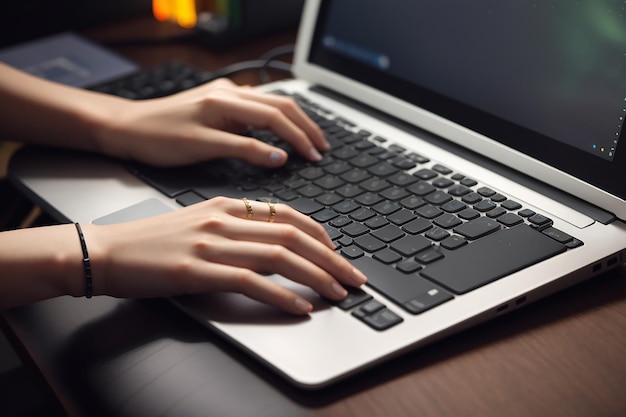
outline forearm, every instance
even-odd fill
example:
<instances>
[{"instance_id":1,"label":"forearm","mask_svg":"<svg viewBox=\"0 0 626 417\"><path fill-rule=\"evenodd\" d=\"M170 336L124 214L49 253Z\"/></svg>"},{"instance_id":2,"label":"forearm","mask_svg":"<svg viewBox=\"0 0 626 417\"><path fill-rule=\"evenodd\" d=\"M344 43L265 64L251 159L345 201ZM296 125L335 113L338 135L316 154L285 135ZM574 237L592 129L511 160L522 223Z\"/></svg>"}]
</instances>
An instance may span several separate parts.
<instances>
[{"instance_id":1,"label":"forearm","mask_svg":"<svg viewBox=\"0 0 626 417\"><path fill-rule=\"evenodd\" d=\"M65 225L41 227L4 232L0 232L0 309L21 305L66 294L78 296L84 295L84 273L82 265L82 253L75 226L69 223Z\"/></svg>"},{"instance_id":2,"label":"forearm","mask_svg":"<svg viewBox=\"0 0 626 417\"><path fill-rule=\"evenodd\" d=\"M99 139L99 132L108 122L112 116L111 111L121 99L74 88L47 81L27 74L0 63L0 134L5 139L35 144L58 146L90 151L103 152L103 145Z\"/></svg>"}]
</instances>

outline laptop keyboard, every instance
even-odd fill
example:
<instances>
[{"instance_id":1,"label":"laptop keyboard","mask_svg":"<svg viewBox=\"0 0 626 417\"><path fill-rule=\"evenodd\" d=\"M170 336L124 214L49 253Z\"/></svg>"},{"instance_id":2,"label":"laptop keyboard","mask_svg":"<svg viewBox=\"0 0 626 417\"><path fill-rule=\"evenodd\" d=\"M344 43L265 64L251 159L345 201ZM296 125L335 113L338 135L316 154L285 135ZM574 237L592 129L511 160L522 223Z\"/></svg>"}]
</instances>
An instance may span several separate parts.
<instances>
[{"instance_id":1,"label":"laptop keyboard","mask_svg":"<svg viewBox=\"0 0 626 417\"><path fill-rule=\"evenodd\" d=\"M299 95L295 99L310 117L324 130L332 148L319 163L309 163L291 152L291 148L269 131L250 131L250 135L285 149L292 155L285 167L274 170L258 168L237 160L220 160L179 168L156 168L132 163L130 171L184 207L219 195L264 200L269 199L287 204L321 223L336 244L336 249L369 277L368 285L393 303L388 305L363 290L350 288L348 297L335 305L376 330L384 330L403 322L395 311L399 308L411 314L420 314L452 299L550 257L582 245L581 241L555 228L551 219L524 207L516 201L447 166L393 143L389 140L366 130ZM100 86L99 91L108 91Z\"/></svg>"}]
</instances>

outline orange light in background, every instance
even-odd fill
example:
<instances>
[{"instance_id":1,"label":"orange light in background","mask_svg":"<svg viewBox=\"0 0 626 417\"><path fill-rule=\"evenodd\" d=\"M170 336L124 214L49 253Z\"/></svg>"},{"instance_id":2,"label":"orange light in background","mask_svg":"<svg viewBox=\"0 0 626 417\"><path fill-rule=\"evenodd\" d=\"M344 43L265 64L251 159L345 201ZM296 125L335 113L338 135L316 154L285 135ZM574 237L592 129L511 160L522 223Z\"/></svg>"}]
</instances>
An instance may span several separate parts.
<instances>
[{"instance_id":1,"label":"orange light in background","mask_svg":"<svg viewBox=\"0 0 626 417\"><path fill-rule=\"evenodd\" d=\"M156 19L160 21L164 21L168 20L172 16L173 10L173 0L152 0L152 8L153 14Z\"/></svg>"},{"instance_id":2,"label":"orange light in background","mask_svg":"<svg viewBox=\"0 0 626 417\"><path fill-rule=\"evenodd\" d=\"M160 21L172 20L182 27L187 28L193 28L197 22L196 0L152 0L152 8L154 17Z\"/></svg>"},{"instance_id":3,"label":"orange light in background","mask_svg":"<svg viewBox=\"0 0 626 417\"><path fill-rule=\"evenodd\" d=\"M197 14L195 0L175 0L176 6L176 20L179 25L185 28L192 28L196 26L197 20Z\"/></svg>"}]
</instances>

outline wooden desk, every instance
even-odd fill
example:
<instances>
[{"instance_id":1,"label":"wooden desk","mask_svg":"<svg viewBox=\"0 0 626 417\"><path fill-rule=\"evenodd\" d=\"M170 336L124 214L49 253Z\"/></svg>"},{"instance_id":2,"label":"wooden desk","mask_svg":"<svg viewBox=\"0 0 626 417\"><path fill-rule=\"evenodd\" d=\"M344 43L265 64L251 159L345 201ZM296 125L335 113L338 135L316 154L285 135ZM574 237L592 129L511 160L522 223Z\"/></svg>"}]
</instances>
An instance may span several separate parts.
<instances>
[{"instance_id":1,"label":"wooden desk","mask_svg":"<svg viewBox=\"0 0 626 417\"><path fill-rule=\"evenodd\" d=\"M311 393L295 389L230 345L190 320L163 300L134 301L99 297L89 300L63 297L3 312L5 328L51 389L70 416L273 416L481 416L615 417L626 414L626 268L621 268L493 321L405 355L328 389ZM153 47L131 46L116 47L120 52L148 66L175 58L210 69L244 59L255 58L272 47L293 41L293 33L273 36L223 53L210 53L196 45L182 44ZM121 27L90 32L101 39L122 35ZM162 30L151 22L142 22L151 30ZM242 82L255 83L251 78Z\"/></svg>"}]
</instances>

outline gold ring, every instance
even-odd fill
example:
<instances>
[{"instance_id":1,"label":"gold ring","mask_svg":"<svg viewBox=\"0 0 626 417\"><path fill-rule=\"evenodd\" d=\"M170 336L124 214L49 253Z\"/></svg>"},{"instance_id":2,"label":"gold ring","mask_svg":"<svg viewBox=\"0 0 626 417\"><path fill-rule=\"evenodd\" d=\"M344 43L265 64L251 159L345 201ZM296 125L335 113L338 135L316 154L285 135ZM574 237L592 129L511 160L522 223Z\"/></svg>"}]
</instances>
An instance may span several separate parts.
<instances>
[{"instance_id":1,"label":"gold ring","mask_svg":"<svg viewBox=\"0 0 626 417\"><path fill-rule=\"evenodd\" d=\"M274 203L270 201L265 202L268 204L270 213L269 215L268 222L272 223L275 221L276 213L276 208Z\"/></svg>"},{"instance_id":2,"label":"gold ring","mask_svg":"<svg viewBox=\"0 0 626 417\"><path fill-rule=\"evenodd\" d=\"M253 216L253 210L252 206L246 197L245 197L241 199L244 202L246 209L247 212L246 217L247 220L251 220Z\"/></svg>"}]
</instances>

